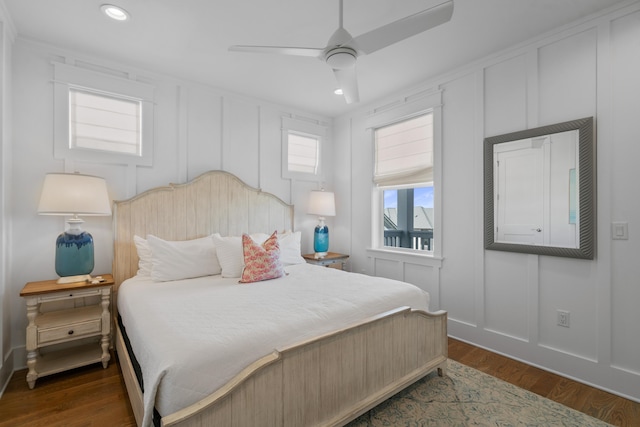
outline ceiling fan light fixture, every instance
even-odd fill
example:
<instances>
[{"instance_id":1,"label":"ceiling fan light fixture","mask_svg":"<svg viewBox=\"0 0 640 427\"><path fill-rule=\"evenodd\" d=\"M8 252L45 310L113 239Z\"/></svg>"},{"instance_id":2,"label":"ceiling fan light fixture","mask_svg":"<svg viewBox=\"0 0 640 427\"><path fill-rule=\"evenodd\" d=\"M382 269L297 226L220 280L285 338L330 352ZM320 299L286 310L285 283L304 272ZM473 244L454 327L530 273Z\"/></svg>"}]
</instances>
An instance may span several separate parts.
<instances>
[{"instance_id":1,"label":"ceiling fan light fixture","mask_svg":"<svg viewBox=\"0 0 640 427\"><path fill-rule=\"evenodd\" d=\"M130 19L129 13L125 10L118 6L113 5L109 4L103 4L100 8L103 13L110 18L117 21L126 21Z\"/></svg>"},{"instance_id":2,"label":"ceiling fan light fixture","mask_svg":"<svg viewBox=\"0 0 640 427\"><path fill-rule=\"evenodd\" d=\"M354 66L356 62L357 56L356 52L352 49L348 48L335 48L326 53L326 63L334 69L338 69L339 70L349 68Z\"/></svg>"}]
</instances>

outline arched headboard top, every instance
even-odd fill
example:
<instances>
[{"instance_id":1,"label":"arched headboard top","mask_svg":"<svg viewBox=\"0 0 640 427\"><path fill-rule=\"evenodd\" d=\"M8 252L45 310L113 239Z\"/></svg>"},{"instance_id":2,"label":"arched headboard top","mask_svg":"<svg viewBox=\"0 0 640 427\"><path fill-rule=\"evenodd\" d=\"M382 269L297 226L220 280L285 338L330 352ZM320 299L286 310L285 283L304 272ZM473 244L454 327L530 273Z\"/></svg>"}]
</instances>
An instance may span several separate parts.
<instances>
[{"instance_id":1,"label":"arched headboard top","mask_svg":"<svg viewBox=\"0 0 640 427\"><path fill-rule=\"evenodd\" d=\"M138 257L133 239L134 235L144 237L150 234L168 240L187 240L210 235L217 232L224 236L238 236L244 233L270 233L274 231L293 230L294 212L293 207L274 195L249 186L233 174L223 171L209 171L184 184L173 184L148 190L129 199L113 202L113 225L114 247L113 273L116 289L125 280L135 275L138 269Z\"/></svg>"}]
</instances>

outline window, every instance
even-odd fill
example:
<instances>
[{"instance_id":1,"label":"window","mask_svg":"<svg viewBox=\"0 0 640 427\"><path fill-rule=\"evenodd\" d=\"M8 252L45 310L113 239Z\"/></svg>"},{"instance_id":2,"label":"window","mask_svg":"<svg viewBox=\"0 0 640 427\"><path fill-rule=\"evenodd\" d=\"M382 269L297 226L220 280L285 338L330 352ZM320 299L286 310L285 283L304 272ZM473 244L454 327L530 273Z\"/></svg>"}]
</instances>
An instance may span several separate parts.
<instances>
[{"instance_id":1,"label":"window","mask_svg":"<svg viewBox=\"0 0 640 427\"><path fill-rule=\"evenodd\" d=\"M141 155L141 101L110 94L103 94L98 92L76 88L69 88L69 104L70 148L78 148L100 150L133 155Z\"/></svg>"},{"instance_id":2,"label":"window","mask_svg":"<svg viewBox=\"0 0 640 427\"><path fill-rule=\"evenodd\" d=\"M323 144L327 130L325 126L315 122L306 120L283 117L282 122L282 151L283 155L282 160L282 174L284 178L294 179L323 180L322 166Z\"/></svg>"},{"instance_id":3,"label":"window","mask_svg":"<svg viewBox=\"0 0 640 427\"><path fill-rule=\"evenodd\" d=\"M384 246L415 249L420 250L432 251L434 221L433 184L429 186L397 189L383 189Z\"/></svg>"},{"instance_id":4,"label":"window","mask_svg":"<svg viewBox=\"0 0 640 427\"><path fill-rule=\"evenodd\" d=\"M442 162L442 114L443 92L440 88L431 88L371 109L364 125L370 138L371 162L371 247L367 251L372 257L391 260L419 258L420 262L436 266L441 262L442 250Z\"/></svg>"},{"instance_id":5,"label":"window","mask_svg":"<svg viewBox=\"0 0 640 427\"><path fill-rule=\"evenodd\" d=\"M113 70L100 71L64 63L54 62L54 154L56 158L102 163L151 166L153 157L154 98L154 90L153 86L128 77L124 74L113 75Z\"/></svg>"},{"instance_id":6,"label":"window","mask_svg":"<svg viewBox=\"0 0 640 427\"><path fill-rule=\"evenodd\" d=\"M320 138L293 132L290 131L288 135L288 171L306 173L316 175L318 171L319 161Z\"/></svg>"},{"instance_id":7,"label":"window","mask_svg":"<svg viewBox=\"0 0 640 427\"><path fill-rule=\"evenodd\" d=\"M374 181L382 192L383 247L405 248L423 251L432 251L434 223L433 155L434 151L433 114L429 112L378 128L374 129L375 153L375 164Z\"/></svg>"}]
</instances>

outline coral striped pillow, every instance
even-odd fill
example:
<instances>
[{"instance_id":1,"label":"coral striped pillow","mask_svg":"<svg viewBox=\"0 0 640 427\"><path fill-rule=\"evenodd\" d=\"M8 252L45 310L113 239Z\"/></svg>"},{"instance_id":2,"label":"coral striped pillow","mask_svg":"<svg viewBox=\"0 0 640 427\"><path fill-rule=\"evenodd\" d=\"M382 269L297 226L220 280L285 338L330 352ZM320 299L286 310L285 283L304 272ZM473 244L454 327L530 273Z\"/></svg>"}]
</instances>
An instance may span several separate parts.
<instances>
[{"instance_id":1,"label":"coral striped pillow","mask_svg":"<svg viewBox=\"0 0 640 427\"><path fill-rule=\"evenodd\" d=\"M244 261L245 265L239 283L248 283L277 278L286 275L280 259L280 250L277 235L277 230L261 245L257 244L248 234L243 234L242 238Z\"/></svg>"}]
</instances>

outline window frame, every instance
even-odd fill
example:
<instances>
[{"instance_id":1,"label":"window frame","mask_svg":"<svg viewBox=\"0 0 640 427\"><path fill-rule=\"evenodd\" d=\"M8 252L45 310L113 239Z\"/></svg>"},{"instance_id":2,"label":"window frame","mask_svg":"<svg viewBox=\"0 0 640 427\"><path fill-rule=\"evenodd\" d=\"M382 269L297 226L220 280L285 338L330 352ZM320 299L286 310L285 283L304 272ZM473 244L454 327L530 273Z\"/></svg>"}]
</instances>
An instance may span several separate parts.
<instances>
[{"instance_id":1,"label":"window frame","mask_svg":"<svg viewBox=\"0 0 640 427\"><path fill-rule=\"evenodd\" d=\"M403 102L371 115L367 122L367 128L373 152L375 152L375 129L410 119L419 115L429 113L433 114L433 182L418 182L407 185L400 185L378 186L373 181L375 156L372 157L371 210L372 217L371 226L371 249L379 252L409 254L423 257L440 258L442 253L442 231L443 225L441 212L442 174L441 170L442 162L442 90L434 90L422 94L416 98L407 99ZM413 188L433 184L434 198L434 223L432 251L384 246L384 204L383 195L385 189Z\"/></svg>"},{"instance_id":2,"label":"window frame","mask_svg":"<svg viewBox=\"0 0 640 427\"><path fill-rule=\"evenodd\" d=\"M324 181L324 158L327 134L327 127L320 124L289 117L282 117L282 177L286 179L293 179L319 181ZM316 173L310 173L294 171L289 170L289 134L294 134L306 137L318 138L317 161Z\"/></svg>"},{"instance_id":3,"label":"window frame","mask_svg":"<svg viewBox=\"0 0 640 427\"><path fill-rule=\"evenodd\" d=\"M55 159L74 160L107 164L116 164L152 166L154 142L154 94L155 88L151 85L127 78L108 74L64 63L54 62L54 155ZM70 140L70 100L69 95L71 89L81 90L118 98L140 101L141 107L141 137L140 155L82 147L71 147Z\"/></svg>"}]
</instances>

